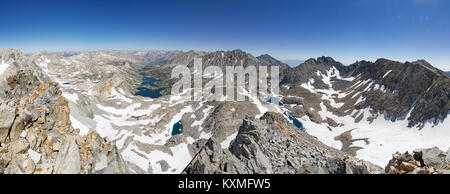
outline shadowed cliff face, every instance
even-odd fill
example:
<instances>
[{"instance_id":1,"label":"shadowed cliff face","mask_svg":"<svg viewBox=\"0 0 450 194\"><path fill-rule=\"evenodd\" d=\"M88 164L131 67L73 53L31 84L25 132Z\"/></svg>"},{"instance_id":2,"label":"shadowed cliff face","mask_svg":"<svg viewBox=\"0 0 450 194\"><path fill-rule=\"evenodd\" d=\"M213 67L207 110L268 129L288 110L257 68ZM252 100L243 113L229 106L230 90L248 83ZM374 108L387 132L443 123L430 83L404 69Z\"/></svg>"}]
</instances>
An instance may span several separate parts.
<instances>
[{"instance_id":1,"label":"shadowed cliff face","mask_svg":"<svg viewBox=\"0 0 450 194\"><path fill-rule=\"evenodd\" d=\"M293 86L291 90L287 89L283 93L295 95L301 90L295 87L301 84L310 82L315 89L333 89L337 91L342 91L359 95L364 98L364 102L360 104L353 104L353 106L333 111L337 114L345 114L341 112L354 109L356 110L369 107L378 112L385 113L385 117L392 121L400 119L408 119L410 127L418 125L421 126L426 122L433 122L437 123L445 119L448 113L450 81L448 76L442 71L435 68L423 60L402 63L384 59L380 59L373 63L365 61L358 62L349 66L344 66L328 57L321 57L317 59L311 59L287 72L281 83ZM329 79L330 85L324 83L323 75L327 75L331 68L339 71ZM339 97L336 101L343 103L351 104L352 98ZM409 112L410 114L408 118L404 118ZM382 91L376 90L382 87ZM344 78L340 80L337 76ZM345 78L351 78L350 81Z\"/></svg>"}]
</instances>

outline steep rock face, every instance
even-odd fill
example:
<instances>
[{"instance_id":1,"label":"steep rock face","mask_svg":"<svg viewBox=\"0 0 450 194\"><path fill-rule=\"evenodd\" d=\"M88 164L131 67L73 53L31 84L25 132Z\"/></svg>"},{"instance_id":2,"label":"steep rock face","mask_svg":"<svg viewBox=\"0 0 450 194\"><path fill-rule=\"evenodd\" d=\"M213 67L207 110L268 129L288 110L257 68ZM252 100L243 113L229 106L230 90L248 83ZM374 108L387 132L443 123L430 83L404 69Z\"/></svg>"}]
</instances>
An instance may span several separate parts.
<instances>
[{"instance_id":1,"label":"steep rock face","mask_svg":"<svg viewBox=\"0 0 450 194\"><path fill-rule=\"evenodd\" d=\"M7 84L2 86L0 90L5 94L0 103L0 122L1 126L0 133L0 173L22 174L41 173L47 174L52 173L128 173L127 169L113 142L109 142L102 138L96 133L92 131L84 137L78 135L79 130L71 128L70 113L67 100L62 97L59 86L52 82L42 82L49 79L44 77L40 79L31 71L26 68L30 67L23 63L24 56L19 53L14 61L8 60L16 65L16 69L11 69L3 75ZM2 52L2 60L6 53Z\"/></svg>"},{"instance_id":2,"label":"steep rock face","mask_svg":"<svg viewBox=\"0 0 450 194\"><path fill-rule=\"evenodd\" d=\"M246 117L240 128L237 136L228 149L222 149L215 138L211 138L185 169L183 173L191 174L202 173L294 173L329 173L334 174L357 173L381 173L381 168L367 162L358 160L350 156L346 155L342 152L327 146L295 127L283 116L279 114L270 112L264 114L259 120L251 117Z\"/></svg>"},{"instance_id":3,"label":"steep rock face","mask_svg":"<svg viewBox=\"0 0 450 194\"><path fill-rule=\"evenodd\" d=\"M386 111L387 115L393 121L407 114L413 104L416 103L414 108L411 112L411 117L406 119L410 121L408 126L414 126L433 118L442 120L447 116L450 92L450 79L441 71L431 66L430 64L423 60L412 62L401 63L384 59L380 59L373 63L363 63L351 65L352 70L348 74L355 76L359 76L364 80L368 79L375 80L375 83L385 86L393 94L382 94L373 92L369 92L365 95L368 96L366 101L373 109L381 112Z\"/></svg>"},{"instance_id":4,"label":"steep rock face","mask_svg":"<svg viewBox=\"0 0 450 194\"><path fill-rule=\"evenodd\" d=\"M423 125L422 121L429 121L437 124L447 118L449 111L450 102L449 104L450 94L450 79L448 76L446 80L445 78L440 78L434 81L429 87L426 92L421 94L416 102L416 106L411 112L411 117L407 119L410 121L410 126L413 126L419 123Z\"/></svg>"}]
</instances>

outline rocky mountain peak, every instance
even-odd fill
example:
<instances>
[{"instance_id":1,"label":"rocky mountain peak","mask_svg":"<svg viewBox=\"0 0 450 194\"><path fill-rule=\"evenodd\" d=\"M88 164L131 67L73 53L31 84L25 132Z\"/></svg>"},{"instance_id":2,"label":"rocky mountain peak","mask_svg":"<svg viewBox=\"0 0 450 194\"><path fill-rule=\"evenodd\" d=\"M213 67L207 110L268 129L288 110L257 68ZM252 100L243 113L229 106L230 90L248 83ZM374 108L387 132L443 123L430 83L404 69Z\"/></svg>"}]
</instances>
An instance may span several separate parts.
<instances>
[{"instance_id":1,"label":"rocky mountain peak","mask_svg":"<svg viewBox=\"0 0 450 194\"><path fill-rule=\"evenodd\" d=\"M327 64L331 63L335 63L336 62L332 57L326 56L328 57L323 56L322 57L318 57L317 60L318 63L329 63Z\"/></svg>"},{"instance_id":2,"label":"rocky mountain peak","mask_svg":"<svg viewBox=\"0 0 450 194\"><path fill-rule=\"evenodd\" d=\"M279 66L281 70L288 69L290 68L290 66L278 60L267 54L264 54L257 57L257 59L263 64L267 66Z\"/></svg>"},{"instance_id":3,"label":"rocky mountain peak","mask_svg":"<svg viewBox=\"0 0 450 194\"><path fill-rule=\"evenodd\" d=\"M11 63L11 64L17 60L19 60L23 59L24 55L22 51L16 49L10 48L6 48L8 49L1 50L0 53L1 61L2 59L3 63Z\"/></svg>"}]
</instances>

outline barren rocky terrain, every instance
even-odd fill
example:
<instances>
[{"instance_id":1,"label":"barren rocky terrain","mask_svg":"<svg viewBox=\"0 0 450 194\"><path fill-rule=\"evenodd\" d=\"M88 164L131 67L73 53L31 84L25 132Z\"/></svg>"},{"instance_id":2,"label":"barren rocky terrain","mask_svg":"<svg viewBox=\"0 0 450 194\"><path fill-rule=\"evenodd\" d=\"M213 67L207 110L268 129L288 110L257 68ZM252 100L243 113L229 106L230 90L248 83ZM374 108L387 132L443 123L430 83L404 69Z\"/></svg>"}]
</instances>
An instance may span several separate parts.
<instances>
[{"instance_id":1,"label":"barren rocky terrain","mask_svg":"<svg viewBox=\"0 0 450 194\"><path fill-rule=\"evenodd\" d=\"M448 173L448 159L446 150L450 147L450 136L448 115L450 76L423 60L402 63L380 58L376 62L362 61L346 66L329 57L310 59L293 68L268 55L254 56L241 50L207 52L199 51L112 51L57 53L38 52L30 56L24 56L21 51L10 49L0 50L0 173L355 173ZM193 70L193 58L201 58L204 68L211 66L223 67L228 66L280 66L280 96L272 96L268 94L252 95L244 87L236 90L247 98L245 102L198 100L194 101L184 98L188 90L177 96L170 95L170 89L177 79L170 78L171 69L180 64ZM162 90L160 97L154 98L136 95L139 87ZM158 80L150 85L145 85L146 77ZM273 99L279 99L281 103L274 103ZM203 85L210 80L205 79Z\"/></svg>"}]
</instances>

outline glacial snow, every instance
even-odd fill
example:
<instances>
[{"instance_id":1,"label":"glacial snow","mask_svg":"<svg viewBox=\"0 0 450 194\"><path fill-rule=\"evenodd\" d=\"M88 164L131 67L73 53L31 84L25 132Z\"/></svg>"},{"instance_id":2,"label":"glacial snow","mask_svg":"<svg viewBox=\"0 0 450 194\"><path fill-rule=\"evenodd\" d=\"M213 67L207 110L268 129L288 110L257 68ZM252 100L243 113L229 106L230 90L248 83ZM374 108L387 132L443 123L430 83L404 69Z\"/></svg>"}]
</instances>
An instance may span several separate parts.
<instances>
[{"instance_id":1,"label":"glacial snow","mask_svg":"<svg viewBox=\"0 0 450 194\"><path fill-rule=\"evenodd\" d=\"M9 66L9 64L5 64L3 60L2 63L0 65L0 75L4 73Z\"/></svg>"},{"instance_id":2,"label":"glacial snow","mask_svg":"<svg viewBox=\"0 0 450 194\"><path fill-rule=\"evenodd\" d=\"M382 78L384 78L390 73L391 73L392 70L387 71L385 74L384 74Z\"/></svg>"},{"instance_id":3,"label":"glacial snow","mask_svg":"<svg viewBox=\"0 0 450 194\"><path fill-rule=\"evenodd\" d=\"M229 136L222 142L221 141L221 145L222 149L224 149L228 148L232 140L233 141L235 139L238 133L238 131L234 133Z\"/></svg>"},{"instance_id":4,"label":"glacial snow","mask_svg":"<svg viewBox=\"0 0 450 194\"><path fill-rule=\"evenodd\" d=\"M307 132L329 146L333 147L340 150L343 144L333 138L353 128L357 128L351 132L353 139L360 138L369 138L369 145L362 141L353 142L353 146L361 146L363 149L357 151L357 158L369 161L380 166L384 167L392 157L392 154L398 151L402 152L411 151L417 148L424 148L436 146L443 150L447 150L450 145L449 136L450 138L450 130L447 129L450 124L450 119L446 119L437 125L432 122L428 122L420 131L418 127L408 128L408 119L397 120L396 122L392 122L381 113L377 113L378 117L372 122L367 121L368 117L372 115L370 107L358 111L364 117L359 123L355 123L355 118L351 117L355 112L347 116L339 117L333 114L321 103L320 105L322 110L317 113L324 119L328 117L344 125L340 127L335 127L330 130L327 125L314 123L306 116L298 118L303 124ZM353 89L368 84L363 91L376 90L383 92L390 91L383 85L375 84L374 80L360 80L348 88ZM358 97L356 104L365 100L360 91L352 94L351 89L347 92L343 93L330 89L328 90L319 90L327 94L338 94L339 99L351 94L353 98ZM300 85L312 92L319 91L312 86L313 80L308 81L310 82ZM321 74L326 83L328 82L331 68L326 75ZM333 99L326 97L329 95L323 95L322 99L326 99L330 101L332 106L335 107ZM408 118L410 111L414 108L411 108L408 113L403 117ZM385 77L392 71L387 71L383 77Z\"/></svg>"},{"instance_id":5,"label":"glacial snow","mask_svg":"<svg viewBox=\"0 0 450 194\"><path fill-rule=\"evenodd\" d=\"M443 150L447 150L450 145L449 136L450 138L450 131L447 129L450 124L449 118L437 125L430 123L425 124L424 128L420 130L414 127L410 128L407 127L408 123L407 119L394 122L385 119L381 114L371 123L366 119L371 115L370 108L361 110L364 117L359 123L355 123L351 116L339 117L325 111L321 112L322 117L326 116L336 120L345 126L333 128L331 132L325 125L313 123L307 116L300 118L308 133L316 137L321 141L326 144L337 149L341 149L343 143L333 140L335 136L354 128L357 128L351 132L353 139L360 138L369 138L370 143L366 145L363 141L354 142L353 146L359 146L365 149L358 150L356 157L361 159L366 160L383 167L387 165L388 161L392 158L392 154L398 151L400 152L411 151L418 148L427 148L437 146Z\"/></svg>"},{"instance_id":6,"label":"glacial snow","mask_svg":"<svg viewBox=\"0 0 450 194\"><path fill-rule=\"evenodd\" d=\"M301 121L307 132L329 146L340 150L343 144L333 138L350 129L357 128L351 132L353 138L369 138L369 145L361 141L354 142L354 146L359 146L365 148L357 151L357 157L374 163L384 167L395 151L412 151L412 149L437 146L445 151L450 145L450 130L446 129L450 124L449 118L436 125L428 122L422 130L407 127L407 119L392 122L384 118L381 113L371 124L367 119L371 114L369 107L360 111L364 118L357 124L352 116L339 117L331 113L322 103L319 114L323 118L329 117L339 123L343 122L344 126L334 128L330 131L327 125L314 123L306 116L297 119ZM140 109L142 103L137 103L120 89L112 88L110 98L120 102L124 102L130 104L125 108L116 108L100 104L96 104L97 109L106 112L102 114L95 114L93 119L96 123L95 130L103 137L107 137L108 140L115 140L117 146L126 162L134 164L144 171L151 169L153 173L180 173L192 158L185 142L169 148L170 152L162 151L157 149L147 153L141 150L138 145L139 142L160 146L165 144L170 137L170 132L174 123L179 121L184 113L196 111L190 106L184 106L168 123L161 132L149 135L145 135L141 133L135 133L129 130L118 130L117 128L153 124L160 120L164 115L146 117L141 120L128 120L132 116L147 116L157 109L161 108L161 104L156 103L145 109ZM336 91L331 87L327 90L317 90L312 86L313 80L301 86L313 92L323 92L322 98L330 101L331 107L340 108L344 103L336 103L331 95L338 94L339 99L350 94L355 98L360 94L354 94L350 91ZM244 95L249 96L251 101L255 104L261 113L258 117L268 111L283 113L287 109L271 103L266 103L255 96L250 96L247 91ZM337 69L333 68L324 73L316 72L322 77L325 84L332 85L331 77L348 81L354 81L356 77L341 78ZM360 80L353 84L352 89L371 82L364 90L377 90L388 91L383 85L375 84L373 80ZM80 135L86 134L90 131L88 127L71 115L70 119L74 128L80 129ZM173 96L167 101L163 101L159 103L167 103L172 107L184 102L182 96ZM62 93L65 98L76 104L79 99L78 94ZM49 59L43 58L38 60L38 64L47 74ZM208 107L204 112L204 117L194 122L192 126L199 125L201 130L201 124L210 112L212 107ZM234 133L220 143L225 149L238 134ZM162 167L158 162L162 160L166 161L170 166L167 171L163 171ZM200 131L200 138L209 138L213 134ZM0 67L0 75L10 66L2 63ZM86 93L82 90L80 94L89 96L94 94L89 89ZM194 142L195 138L187 137L188 143ZM357 102L364 101L363 97L359 96ZM384 77L391 73L387 72ZM66 65L71 63L65 61ZM67 88L75 87L71 85ZM136 130L141 130L138 126Z\"/></svg>"}]
</instances>

